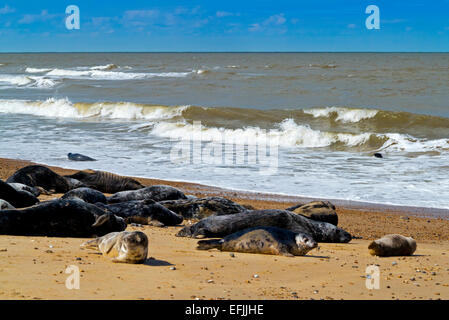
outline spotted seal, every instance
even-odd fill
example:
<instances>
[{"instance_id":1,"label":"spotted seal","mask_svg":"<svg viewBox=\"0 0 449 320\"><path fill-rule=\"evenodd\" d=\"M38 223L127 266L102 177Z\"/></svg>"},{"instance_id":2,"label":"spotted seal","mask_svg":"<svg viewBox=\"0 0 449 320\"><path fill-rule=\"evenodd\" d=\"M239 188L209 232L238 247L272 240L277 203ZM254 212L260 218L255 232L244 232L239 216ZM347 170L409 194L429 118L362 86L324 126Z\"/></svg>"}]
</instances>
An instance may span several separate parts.
<instances>
[{"instance_id":1,"label":"spotted seal","mask_svg":"<svg viewBox=\"0 0 449 320\"><path fill-rule=\"evenodd\" d=\"M145 187L142 184L134 179L107 172L91 170L80 171L72 175L67 175L63 177L75 179L83 183L87 187L106 193L114 193L122 191L131 190L137 190Z\"/></svg>"},{"instance_id":2,"label":"spotted seal","mask_svg":"<svg viewBox=\"0 0 449 320\"><path fill-rule=\"evenodd\" d=\"M166 200L170 200L187 199L183 192L173 187L164 185L154 185L142 189L136 190L118 192L107 198L108 203L116 203L137 200L153 200L157 202Z\"/></svg>"},{"instance_id":3,"label":"spotted seal","mask_svg":"<svg viewBox=\"0 0 449 320\"><path fill-rule=\"evenodd\" d=\"M19 183L24 184L31 187L41 187L46 190L52 190L57 193L64 193L70 190L70 186L66 179L61 176L50 169L46 167L38 165L31 165L22 168L15 172L12 176L7 179L6 183Z\"/></svg>"},{"instance_id":4,"label":"spotted seal","mask_svg":"<svg viewBox=\"0 0 449 320\"><path fill-rule=\"evenodd\" d=\"M61 198L62 199L68 199L77 198L82 200L88 203L94 204L97 203L107 203L107 200L105 195L99 191L90 188L84 187L80 188L77 188L70 191L64 194Z\"/></svg>"},{"instance_id":5,"label":"spotted seal","mask_svg":"<svg viewBox=\"0 0 449 320\"><path fill-rule=\"evenodd\" d=\"M197 249L204 250L215 248L221 251L228 251L248 253L254 253L275 255L294 256L303 256L318 245L316 241L309 235L301 233L297 233L287 230L275 227L256 227L242 230L229 235L222 239L218 240L199 240Z\"/></svg>"},{"instance_id":6,"label":"spotted seal","mask_svg":"<svg viewBox=\"0 0 449 320\"><path fill-rule=\"evenodd\" d=\"M385 257L390 256L407 256L411 255L416 251L417 245L416 241L412 238L403 236L399 234L388 234L379 239L373 241L368 245L369 253L372 255Z\"/></svg>"},{"instance_id":7,"label":"spotted seal","mask_svg":"<svg viewBox=\"0 0 449 320\"><path fill-rule=\"evenodd\" d=\"M335 206L331 202L327 201L313 201L306 204L299 204L295 206L285 209L305 216L313 220L331 223L336 226L338 225L338 217Z\"/></svg>"},{"instance_id":8,"label":"spotted seal","mask_svg":"<svg viewBox=\"0 0 449 320\"><path fill-rule=\"evenodd\" d=\"M10 203L13 207L18 208L28 207L40 202L39 199L29 192L25 191L19 191L15 189L10 185L0 180L0 198Z\"/></svg>"},{"instance_id":9,"label":"spotted seal","mask_svg":"<svg viewBox=\"0 0 449 320\"><path fill-rule=\"evenodd\" d=\"M213 215L221 215L232 214L242 212L247 210L246 208L228 199L220 197L208 197L204 198L197 198L159 201L159 203L165 207L181 215L185 218L190 218L201 219Z\"/></svg>"},{"instance_id":10,"label":"spotted seal","mask_svg":"<svg viewBox=\"0 0 449 320\"><path fill-rule=\"evenodd\" d=\"M310 234L316 242L327 242L344 243L349 242L352 238L348 232L329 223L312 220L304 216L285 210L253 210L235 214L216 216L211 216L203 219L197 223L190 226L186 226L176 234L180 237L190 237L194 238L205 237L223 237L233 233L247 228L256 227L276 227L289 230L298 233Z\"/></svg>"},{"instance_id":11,"label":"spotted seal","mask_svg":"<svg viewBox=\"0 0 449 320\"><path fill-rule=\"evenodd\" d=\"M121 232L113 232L92 240L85 242L80 246L92 249L98 249L102 254L111 258L113 262L130 263L136 264L145 262L148 251L148 238L143 232L137 231L123 231Z\"/></svg>"},{"instance_id":12,"label":"spotted seal","mask_svg":"<svg viewBox=\"0 0 449 320\"><path fill-rule=\"evenodd\" d=\"M96 203L97 206L106 211L121 217L123 217L128 224L135 223L157 226L172 226L180 224L183 220L183 217L152 200L143 200L141 201L135 200L133 201L129 201L106 205L102 203Z\"/></svg>"},{"instance_id":13,"label":"spotted seal","mask_svg":"<svg viewBox=\"0 0 449 320\"><path fill-rule=\"evenodd\" d=\"M87 237L100 236L115 231L121 231L125 230L126 226L124 219L104 211L92 204L85 203L84 201L72 199L66 200L57 199L57 200L48 201L25 209L15 210L4 210L0 211L0 234L11 235L40 236L65 237Z\"/></svg>"}]
</instances>

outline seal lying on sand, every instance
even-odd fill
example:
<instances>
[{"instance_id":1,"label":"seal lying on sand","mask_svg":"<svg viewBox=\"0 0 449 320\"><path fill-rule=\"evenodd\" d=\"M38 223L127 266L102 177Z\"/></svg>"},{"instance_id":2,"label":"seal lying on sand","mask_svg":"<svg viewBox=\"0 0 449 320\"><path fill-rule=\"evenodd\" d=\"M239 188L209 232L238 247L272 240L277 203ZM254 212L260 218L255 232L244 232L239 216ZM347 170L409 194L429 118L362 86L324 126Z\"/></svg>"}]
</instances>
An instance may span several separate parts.
<instances>
[{"instance_id":1,"label":"seal lying on sand","mask_svg":"<svg viewBox=\"0 0 449 320\"><path fill-rule=\"evenodd\" d=\"M120 191L131 190L137 190L145 187L142 184L132 178L126 177L103 171L86 170L84 171L80 171L72 175L64 176L67 178L72 178L80 181L86 186L97 190L106 193L115 193Z\"/></svg>"},{"instance_id":2,"label":"seal lying on sand","mask_svg":"<svg viewBox=\"0 0 449 320\"><path fill-rule=\"evenodd\" d=\"M26 191L18 191L8 184L0 180L0 198L8 202L16 208L28 207L40 202L35 196L30 193Z\"/></svg>"},{"instance_id":3,"label":"seal lying on sand","mask_svg":"<svg viewBox=\"0 0 449 320\"><path fill-rule=\"evenodd\" d=\"M77 198L91 204L100 203L107 203L106 195L105 197L104 194L99 191L89 188L84 187L82 188L77 188L70 191L65 194L60 198L63 199L70 199Z\"/></svg>"},{"instance_id":4,"label":"seal lying on sand","mask_svg":"<svg viewBox=\"0 0 449 320\"><path fill-rule=\"evenodd\" d=\"M124 231L127 225L123 219L112 214L107 213L94 205L86 203L80 200L62 200L58 199L42 203L42 204L19 210L4 210L0 211L0 234L13 235L42 236L67 237L85 237L100 236L115 231Z\"/></svg>"},{"instance_id":5,"label":"seal lying on sand","mask_svg":"<svg viewBox=\"0 0 449 320\"><path fill-rule=\"evenodd\" d=\"M313 220L331 223L336 226L338 225L338 216L335 210L336 209L334 205L328 201L313 201L306 204L301 204L285 209L308 217Z\"/></svg>"},{"instance_id":6,"label":"seal lying on sand","mask_svg":"<svg viewBox=\"0 0 449 320\"><path fill-rule=\"evenodd\" d=\"M118 192L108 198L108 203L116 203L137 200L153 200L157 202L167 200L171 200L186 199L186 196L179 190L175 188L170 186L160 185L156 185L148 187L139 190Z\"/></svg>"},{"instance_id":7,"label":"seal lying on sand","mask_svg":"<svg viewBox=\"0 0 449 320\"><path fill-rule=\"evenodd\" d=\"M69 183L61 176L54 172L50 169L46 167L38 165L31 165L20 169L7 179L7 183L21 183L31 187L41 187L48 191L52 190L57 193L64 193L70 190Z\"/></svg>"},{"instance_id":8,"label":"seal lying on sand","mask_svg":"<svg viewBox=\"0 0 449 320\"><path fill-rule=\"evenodd\" d=\"M221 215L232 214L242 212L247 210L246 208L230 200L220 197L207 197L205 198L182 199L178 200L169 200L158 202L163 206L181 215L185 218L192 218L201 219L214 214L217 215Z\"/></svg>"},{"instance_id":9,"label":"seal lying on sand","mask_svg":"<svg viewBox=\"0 0 449 320\"><path fill-rule=\"evenodd\" d=\"M0 210L16 209L11 205L11 204L4 200L0 199Z\"/></svg>"},{"instance_id":10,"label":"seal lying on sand","mask_svg":"<svg viewBox=\"0 0 449 320\"><path fill-rule=\"evenodd\" d=\"M156 226L171 226L180 224L183 220L183 217L157 203L152 200L146 200L140 201L134 200L136 201L130 201L113 204L105 205L101 203L96 203L97 206L106 211L121 217L123 217L128 224L133 223L145 224Z\"/></svg>"},{"instance_id":11,"label":"seal lying on sand","mask_svg":"<svg viewBox=\"0 0 449 320\"><path fill-rule=\"evenodd\" d=\"M197 249L202 250L206 250L216 248L221 251L228 251L248 253L254 253L289 256L302 256L311 250L317 247L317 243L308 235L274 227L258 227L246 229L231 234L220 240L199 240Z\"/></svg>"},{"instance_id":12,"label":"seal lying on sand","mask_svg":"<svg viewBox=\"0 0 449 320\"><path fill-rule=\"evenodd\" d=\"M111 257L113 262L130 263L142 263L146 260L148 251L148 239L146 235L139 231L124 231L122 232L113 232L92 240L85 242L80 246L93 249L97 249L104 255Z\"/></svg>"},{"instance_id":13,"label":"seal lying on sand","mask_svg":"<svg viewBox=\"0 0 449 320\"><path fill-rule=\"evenodd\" d=\"M31 187L24 184L18 183L7 183L16 190L19 191L25 191L30 193L36 197L43 193L46 193L44 189L40 187Z\"/></svg>"},{"instance_id":14,"label":"seal lying on sand","mask_svg":"<svg viewBox=\"0 0 449 320\"><path fill-rule=\"evenodd\" d=\"M385 257L390 256L407 256L412 255L415 251L417 247L416 241L412 237L407 237L397 234L390 234L380 238L382 239L375 240L369 244L368 248L371 255L381 256Z\"/></svg>"},{"instance_id":15,"label":"seal lying on sand","mask_svg":"<svg viewBox=\"0 0 449 320\"><path fill-rule=\"evenodd\" d=\"M289 230L298 233L304 233L312 236L315 241L320 242L326 242L345 243L350 241L352 237L348 232L329 223L316 221L310 219L304 216L300 215L284 210L254 210L230 215L212 216L206 218L193 225L185 227L178 232L177 236L184 237L223 237L244 229L254 227L276 227Z\"/></svg>"},{"instance_id":16,"label":"seal lying on sand","mask_svg":"<svg viewBox=\"0 0 449 320\"><path fill-rule=\"evenodd\" d=\"M68 153L68 159L74 161L97 161L97 160L81 154L75 153L76 154Z\"/></svg>"}]
</instances>

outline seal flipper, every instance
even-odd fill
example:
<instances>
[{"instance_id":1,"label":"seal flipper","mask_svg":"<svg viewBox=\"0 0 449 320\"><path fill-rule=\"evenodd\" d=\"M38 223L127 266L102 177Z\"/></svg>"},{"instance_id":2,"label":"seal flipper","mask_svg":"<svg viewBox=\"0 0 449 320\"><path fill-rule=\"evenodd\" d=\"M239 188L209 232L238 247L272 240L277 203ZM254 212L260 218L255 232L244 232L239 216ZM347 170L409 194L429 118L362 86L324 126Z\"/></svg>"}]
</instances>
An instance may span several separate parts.
<instances>
[{"instance_id":1,"label":"seal flipper","mask_svg":"<svg viewBox=\"0 0 449 320\"><path fill-rule=\"evenodd\" d=\"M210 240L201 240L196 244L198 244L197 249L200 250L207 250L216 248L220 250L222 246L223 240L221 239L214 239Z\"/></svg>"},{"instance_id":2,"label":"seal flipper","mask_svg":"<svg viewBox=\"0 0 449 320\"><path fill-rule=\"evenodd\" d=\"M81 244L80 246L84 248L93 249L98 249L98 244L101 238L102 237L97 237L97 238L87 241Z\"/></svg>"}]
</instances>

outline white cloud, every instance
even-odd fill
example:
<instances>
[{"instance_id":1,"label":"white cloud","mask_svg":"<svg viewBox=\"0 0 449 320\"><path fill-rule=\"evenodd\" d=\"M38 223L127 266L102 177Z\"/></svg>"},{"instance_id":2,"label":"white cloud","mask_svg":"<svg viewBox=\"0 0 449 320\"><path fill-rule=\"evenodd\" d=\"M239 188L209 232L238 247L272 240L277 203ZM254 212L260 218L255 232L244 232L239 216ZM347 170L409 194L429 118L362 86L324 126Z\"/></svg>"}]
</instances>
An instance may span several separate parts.
<instances>
[{"instance_id":1,"label":"white cloud","mask_svg":"<svg viewBox=\"0 0 449 320\"><path fill-rule=\"evenodd\" d=\"M6 14L15 12L15 9L10 7L7 5L6 5L2 8L0 8L0 14Z\"/></svg>"},{"instance_id":2,"label":"white cloud","mask_svg":"<svg viewBox=\"0 0 449 320\"><path fill-rule=\"evenodd\" d=\"M248 30L252 32L267 30L271 31L275 31L279 33L283 33L287 30L286 29L284 25L285 24L287 20L282 12L281 14L276 14L271 16L262 22L260 23L255 23L251 24Z\"/></svg>"}]
</instances>

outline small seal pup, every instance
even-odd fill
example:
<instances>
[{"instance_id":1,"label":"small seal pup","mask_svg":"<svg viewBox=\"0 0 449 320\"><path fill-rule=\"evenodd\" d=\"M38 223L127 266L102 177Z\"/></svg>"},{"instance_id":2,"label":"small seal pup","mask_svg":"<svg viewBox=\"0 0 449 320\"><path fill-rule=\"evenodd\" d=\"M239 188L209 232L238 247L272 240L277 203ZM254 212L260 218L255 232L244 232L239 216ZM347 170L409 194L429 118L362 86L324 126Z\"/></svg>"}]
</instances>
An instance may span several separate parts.
<instances>
[{"instance_id":1,"label":"small seal pup","mask_svg":"<svg viewBox=\"0 0 449 320\"><path fill-rule=\"evenodd\" d=\"M0 210L16 209L12 206L12 205L7 202L7 201L0 199Z\"/></svg>"},{"instance_id":2,"label":"small seal pup","mask_svg":"<svg viewBox=\"0 0 449 320\"><path fill-rule=\"evenodd\" d=\"M285 209L302 215L303 215L313 220L317 221L321 221L330 223L336 226L338 225L338 216L335 210L336 210L335 206L331 202L327 201L313 201L306 204L299 204L295 206Z\"/></svg>"},{"instance_id":3,"label":"small seal pup","mask_svg":"<svg viewBox=\"0 0 449 320\"><path fill-rule=\"evenodd\" d=\"M148 251L148 238L143 232L137 231L124 231L120 232L113 232L92 240L85 242L80 246L92 249L98 249L102 254L112 258L112 262L129 263L137 264L142 263L146 260Z\"/></svg>"},{"instance_id":4,"label":"small seal pup","mask_svg":"<svg viewBox=\"0 0 449 320\"><path fill-rule=\"evenodd\" d=\"M21 183L31 187L41 187L46 190L53 190L57 193L64 193L70 190L70 187L67 181L61 176L50 169L46 167L38 165L31 165L22 168L15 172L12 176L7 179L6 183Z\"/></svg>"},{"instance_id":5,"label":"small seal pup","mask_svg":"<svg viewBox=\"0 0 449 320\"><path fill-rule=\"evenodd\" d=\"M114 193L122 191L131 190L137 190L145 187L141 183L131 178L122 176L107 172L91 170L80 171L72 175L68 175L63 177L75 179L83 183L87 187L106 193Z\"/></svg>"},{"instance_id":6,"label":"small seal pup","mask_svg":"<svg viewBox=\"0 0 449 320\"><path fill-rule=\"evenodd\" d=\"M348 232L329 223L325 222L315 221L304 216L285 210L270 210L252 210L229 215L215 215L207 217L192 225L185 227L178 232L176 236L181 237L191 237L193 238L206 237L212 238L223 237L241 230L253 227L276 227L289 230L298 233L304 233L312 236L316 242L347 243L353 238Z\"/></svg>"},{"instance_id":7,"label":"small seal pup","mask_svg":"<svg viewBox=\"0 0 449 320\"><path fill-rule=\"evenodd\" d=\"M160 201L159 203L165 207L181 215L185 218L190 218L201 219L213 215L221 215L232 214L247 211L246 208L228 199L220 197L207 197L203 198L184 199L176 200L172 200Z\"/></svg>"},{"instance_id":8,"label":"small seal pup","mask_svg":"<svg viewBox=\"0 0 449 320\"><path fill-rule=\"evenodd\" d=\"M68 153L68 159L74 161L97 161L97 160L81 154L75 153L76 154L70 153Z\"/></svg>"},{"instance_id":9,"label":"small seal pup","mask_svg":"<svg viewBox=\"0 0 449 320\"><path fill-rule=\"evenodd\" d=\"M99 191L90 188L84 187L80 188L77 188L70 191L64 194L61 198L62 199L71 199L76 198L92 204L99 203L107 203L106 195L105 197L104 194Z\"/></svg>"},{"instance_id":10,"label":"small seal pup","mask_svg":"<svg viewBox=\"0 0 449 320\"><path fill-rule=\"evenodd\" d=\"M398 234L388 234L379 239L373 241L369 244L368 248L371 255L386 257L391 256L407 256L412 255L415 251L417 247L417 243L414 239L410 237L406 237Z\"/></svg>"},{"instance_id":11,"label":"small seal pup","mask_svg":"<svg viewBox=\"0 0 449 320\"><path fill-rule=\"evenodd\" d=\"M36 196L27 191L18 191L8 184L0 180L0 198L10 203L13 207L18 208L28 207L40 202Z\"/></svg>"},{"instance_id":12,"label":"small seal pup","mask_svg":"<svg viewBox=\"0 0 449 320\"><path fill-rule=\"evenodd\" d=\"M138 190L117 192L108 198L108 203L116 203L129 201L136 200L153 200L157 202L166 200L170 200L187 199L183 192L173 187L164 185L156 185L148 187Z\"/></svg>"},{"instance_id":13,"label":"small seal pup","mask_svg":"<svg viewBox=\"0 0 449 320\"><path fill-rule=\"evenodd\" d=\"M197 249L204 250L215 248L221 251L228 251L248 253L254 253L274 255L282 255L291 257L296 256L301 256L305 255L312 249L317 247L317 242L309 235L301 233L297 233L287 230L275 227L256 227L242 230L227 236L220 240L199 240Z\"/></svg>"}]
</instances>

